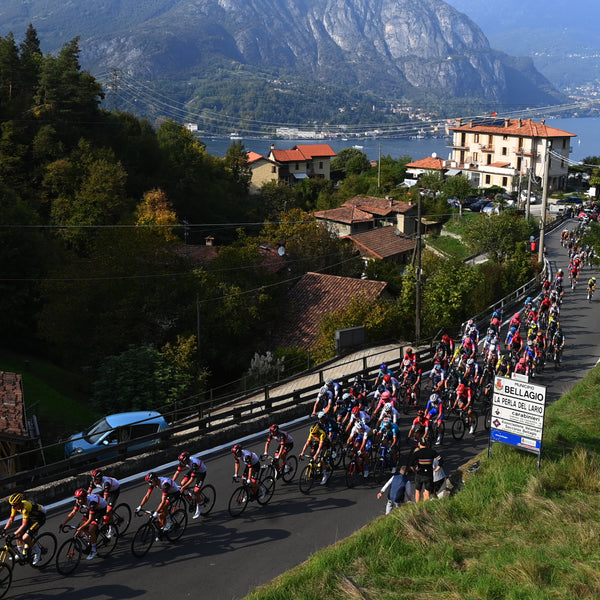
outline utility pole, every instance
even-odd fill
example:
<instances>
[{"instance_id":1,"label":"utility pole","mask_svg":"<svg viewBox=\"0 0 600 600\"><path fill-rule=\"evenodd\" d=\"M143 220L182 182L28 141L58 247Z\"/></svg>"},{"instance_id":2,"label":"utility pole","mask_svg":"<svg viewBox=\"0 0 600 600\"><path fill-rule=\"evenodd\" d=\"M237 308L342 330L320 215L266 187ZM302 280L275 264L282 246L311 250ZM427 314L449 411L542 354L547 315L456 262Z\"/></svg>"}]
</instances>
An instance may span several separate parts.
<instances>
[{"instance_id":1,"label":"utility pole","mask_svg":"<svg viewBox=\"0 0 600 600\"><path fill-rule=\"evenodd\" d=\"M379 143L379 149L378 168L378 190L381 190L381 143Z\"/></svg>"},{"instance_id":2,"label":"utility pole","mask_svg":"<svg viewBox=\"0 0 600 600\"><path fill-rule=\"evenodd\" d=\"M529 220L530 216L530 209L531 191L532 175L532 171L531 166L528 170L528 184L527 188L526 209L526 215L525 213L526 220Z\"/></svg>"},{"instance_id":3,"label":"utility pole","mask_svg":"<svg viewBox=\"0 0 600 600\"><path fill-rule=\"evenodd\" d=\"M545 242L545 233L546 215L548 192L549 166L550 159L549 155L549 151L551 143L548 139L543 142L545 147L544 152L544 165L543 180L542 203L540 226L540 236L538 254L538 262L542 265L543 255L543 250Z\"/></svg>"},{"instance_id":4,"label":"utility pole","mask_svg":"<svg viewBox=\"0 0 600 600\"><path fill-rule=\"evenodd\" d=\"M417 264L416 279L415 302L415 342L418 347L420 343L421 327L421 195L419 191L417 203L417 234L416 238L417 244Z\"/></svg>"}]
</instances>

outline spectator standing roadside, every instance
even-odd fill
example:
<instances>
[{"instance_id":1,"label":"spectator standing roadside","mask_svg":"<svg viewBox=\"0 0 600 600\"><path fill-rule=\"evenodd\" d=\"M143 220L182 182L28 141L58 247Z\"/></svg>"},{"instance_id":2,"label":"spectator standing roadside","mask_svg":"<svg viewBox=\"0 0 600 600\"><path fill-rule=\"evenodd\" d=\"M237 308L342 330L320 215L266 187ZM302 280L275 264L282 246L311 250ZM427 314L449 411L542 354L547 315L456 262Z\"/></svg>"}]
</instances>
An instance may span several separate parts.
<instances>
[{"instance_id":1,"label":"spectator standing roadside","mask_svg":"<svg viewBox=\"0 0 600 600\"><path fill-rule=\"evenodd\" d=\"M415 473L415 502L419 502L421 499L428 500L433 490L434 483L433 480L433 461L438 455L437 451L427 446L425 441L421 438L417 449L414 453L412 461L410 466Z\"/></svg>"},{"instance_id":2,"label":"spectator standing roadside","mask_svg":"<svg viewBox=\"0 0 600 600\"><path fill-rule=\"evenodd\" d=\"M385 515L389 514L393 509L398 507L403 501L405 497L409 497L410 493L410 484L407 475L407 467L404 465L400 467L399 473L392 476L381 489L377 496L379 500L387 490L388 492L388 496Z\"/></svg>"},{"instance_id":3,"label":"spectator standing roadside","mask_svg":"<svg viewBox=\"0 0 600 600\"><path fill-rule=\"evenodd\" d=\"M436 496L439 493L444 484L446 480L446 475L443 466L443 459L440 454L433 460L433 491Z\"/></svg>"}]
</instances>

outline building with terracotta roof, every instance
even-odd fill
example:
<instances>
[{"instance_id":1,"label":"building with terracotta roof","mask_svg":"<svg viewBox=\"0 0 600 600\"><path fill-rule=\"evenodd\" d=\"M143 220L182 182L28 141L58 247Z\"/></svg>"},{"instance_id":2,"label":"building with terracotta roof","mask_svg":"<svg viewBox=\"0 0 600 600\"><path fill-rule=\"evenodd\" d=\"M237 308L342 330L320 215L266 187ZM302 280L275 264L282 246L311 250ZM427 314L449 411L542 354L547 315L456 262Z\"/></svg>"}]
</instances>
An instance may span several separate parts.
<instances>
[{"instance_id":1,"label":"building with terracotta roof","mask_svg":"<svg viewBox=\"0 0 600 600\"><path fill-rule=\"evenodd\" d=\"M252 195L259 193L261 186L265 183L279 180L281 165L276 161L251 151L247 153L248 157L248 166L251 172L251 179L248 192Z\"/></svg>"},{"instance_id":2,"label":"building with terracotta roof","mask_svg":"<svg viewBox=\"0 0 600 600\"><path fill-rule=\"evenodd\" d=\"M452 149L452 158L447 163L448 168L463 172L471 181L473 187L485 188L495 185L503 187L509 191L517 191L519 176L526 176L530 173L537 178L543 178L545 158L548 157L548 191L565 188L567 180L569 155L572 150L571 143L574 134L546 125L544 119L539 123L530 120L489 117L473 119L464 124L460 119L454 127L449 128L453 132Z\"/></svg>"},{"instance_id":3,"label":"building with terracotta roof","mask_svg":"<svg viewBox=\"0 0 600 600\"><path fill-rule=\"evenodd\" d=\"M416 240L403 234L395 227L387 226L360 233L343 237L342 239L347 240L352 243L363 259L366 267L369 261L379 259L388 262L394 262L398 264L408 264L412 259L416 246Z\"/></svg>"},{"instance_id":4,"label":"building with terracotta roof","mask_svg":"<svg viewBox=\"0 0 600 600\"><path fill-rule=\"evenodd\" d=\"M351 235L379 228L388 225L392 225L402 233L409 236L416 232L417 205L411 203L398 201L389 198L380 198L364 196L355 196L337 208L323 211L318 211L314 213L315 218L326 225L330 231L339 237Z\"/></svg>"},{"instance_id":5,"label":"building with terracotta roof","mask_svg":"<svg viewBox=\"0 0 600 600\"><path fill-rule=\"evenodd\" d=\"M362 297L375 301L386 297L387 282L373 281L308 272L288 291L288 306L281 330L275 342L279 345L287 347L297 347L308 350L315 344L323 317L333 312L347 307L354 297Z\"/></svg>"},{"instance_id":6,"label":"building with terracotta roof","mask_svg":"<svg viewBox=\"0 0 600 600\"><path fill-rule=\"evenodd\" d=\"M279 178L286 181L291 185L302 179L310 177L319 178L330 179L330 167L331 159L337 155L329 144L299 144L288 150L282 150L276 149L272 144L268 158L273 161L277 162L281 166Z\"/></svg>"}]
</instances>

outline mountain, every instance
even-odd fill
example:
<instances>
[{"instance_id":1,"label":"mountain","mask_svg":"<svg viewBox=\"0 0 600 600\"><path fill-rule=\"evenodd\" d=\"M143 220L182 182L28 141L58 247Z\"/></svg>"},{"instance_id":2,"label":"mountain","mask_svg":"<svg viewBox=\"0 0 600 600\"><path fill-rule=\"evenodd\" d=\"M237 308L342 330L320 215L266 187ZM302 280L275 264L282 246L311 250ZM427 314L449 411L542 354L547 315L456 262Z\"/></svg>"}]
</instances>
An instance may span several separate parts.
<instances>
[{"instance_id":1,"label":"mountain","mask_svg":"<svg viewBox=\"0 0 600 600\"><path fill-rule=\"evenodd\" d=\"M451 5L466 14L480 26L494 47L510 53L532 56L536 67L555 85L565 91L592 85L600 92L600 38L597 33L597 21L600 16L598 0L579 0L569 5L563 0L504 0L491 3L478 0L447 0Z\"/></svg>"},{"instance_id":2,"label":"mountain","mask_svg":"<svg viewBox=\"0 0 600 600\"><path fill-rule=\"evenodd\" d=\"M392 120L392 109L402 102L424 105L443 113L455 114L462 109L487 110L554 104L565 99L535 68L531 59L514 57L491 48L481 29L465 15L441 0L146 0L136 3L108 0L87 1L3 0L0 16L3 34L19 25L22 32L31 20L43 42L47 33L53 50L76 35L81 35L81 64L108 85L114 103L158 116L178 102L187 105L180 118L192 115L215 119L224 114L250 120L260 119L293 122L380 122L384 115ZM232 120L230 128L244 125Z\"/></svg>"}]
</instances>

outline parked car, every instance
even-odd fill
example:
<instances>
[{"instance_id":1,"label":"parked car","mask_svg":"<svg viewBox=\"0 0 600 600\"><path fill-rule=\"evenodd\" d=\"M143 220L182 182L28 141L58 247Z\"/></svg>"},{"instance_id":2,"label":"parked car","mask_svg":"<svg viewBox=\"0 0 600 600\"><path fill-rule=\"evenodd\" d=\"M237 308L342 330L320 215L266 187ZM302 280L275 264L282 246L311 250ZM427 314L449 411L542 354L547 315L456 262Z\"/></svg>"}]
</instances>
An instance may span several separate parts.
<instances>
[{"instance_id":1,"label":"parked car","mask_svg":"<svg viewBox=\"0 0 600 600\"><path fill-rule=\"evenodd\" d=\"M71 436L65 446L65 458L92 452L104 448L109 449L123 442L162 431L168 428L168 424L162 415L155 411L137 411L110 415L102 418L85 430ZM143 441L130 445L128 449L139 449L157 443L160 438ZM101 454L103 458L117 455L117 450Z\"/></svg>"},{"instance_id":2,"label":"parked car","mask_svg":"<svg viewBox=\"0 0 600 600\"><path fill-rule=\"evenodd\" d=\"M500 212L500 205L496 202L490 202L490 203L483 207L481 211L483 213L491 215L492 214L499 214Z\"/></svg>"},{"instance_id":3,"label":"parked car","mask_svg":"<svg viewBox=\"0 0 600 600\"><path fill-rule=\"evenodd\" d=\"M556 203L558 205L564 205L581 207L583 204L583 202L581 198L574 196L569 196L569 197L557 200Z\"/></svg>"},{"instance_id":4,"label":"parked car","mask_svg":"<svg viewBox=\"0 0 600 600\"><path fill-rule=\"evenodd\" d=\"M487 199L480 199L470 205L470 210L474 212L481 212L485 206L489 205L492 201Z\"/></svg>"}]
</instances>

